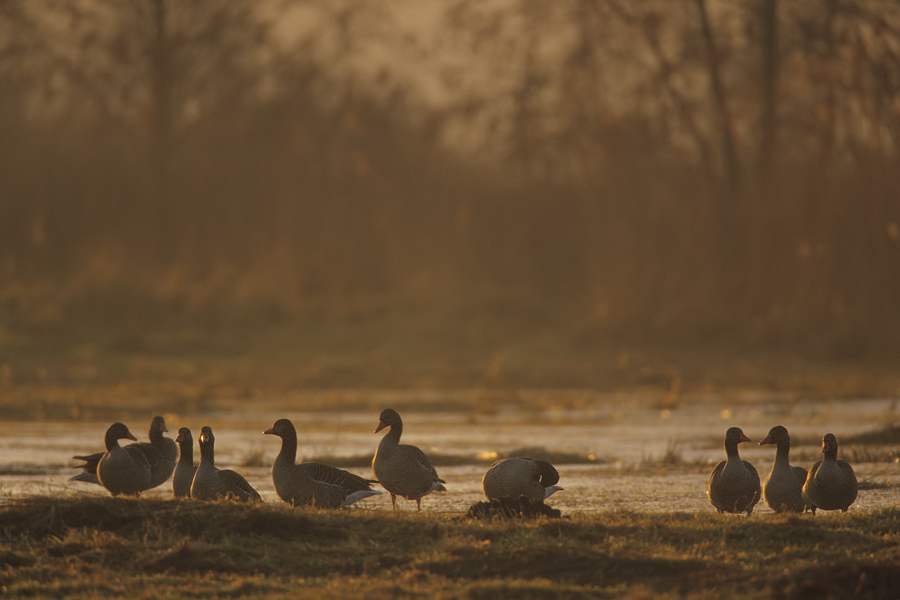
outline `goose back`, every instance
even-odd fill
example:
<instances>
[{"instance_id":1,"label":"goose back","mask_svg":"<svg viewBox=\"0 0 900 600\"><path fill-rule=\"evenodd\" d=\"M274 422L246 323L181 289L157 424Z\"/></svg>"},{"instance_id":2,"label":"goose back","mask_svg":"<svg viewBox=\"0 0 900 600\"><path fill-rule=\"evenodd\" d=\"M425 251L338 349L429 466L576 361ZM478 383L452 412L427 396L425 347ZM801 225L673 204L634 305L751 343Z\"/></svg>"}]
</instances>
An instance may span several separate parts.
<instances>
[{"instance_id":1,"label":"goose back","mask_svg":"<svg viewBox=\"0 0 900 600\"><path fill-rule=\"evenodd\" d=\"M484 493L488 500L503 499L517 499L523 495L531 502L542 502L553 493L562 489L555 485L559 480L558 472L550 463L528 458L510 458L499 460L492 464L483 476L482 487Z\"/></svg>"}]
</instances>

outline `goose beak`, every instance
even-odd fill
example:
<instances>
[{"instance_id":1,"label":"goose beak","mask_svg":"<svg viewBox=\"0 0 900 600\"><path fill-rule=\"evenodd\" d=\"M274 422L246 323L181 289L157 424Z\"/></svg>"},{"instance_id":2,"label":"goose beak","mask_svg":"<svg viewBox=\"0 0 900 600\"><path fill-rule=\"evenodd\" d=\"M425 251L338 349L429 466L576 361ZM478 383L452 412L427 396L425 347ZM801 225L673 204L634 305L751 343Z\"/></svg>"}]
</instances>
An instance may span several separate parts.
<instances>
[{"instance_id":1,"label":"goose beak","mask_svg":"<svg viewBox=\"0 0 900 600\"><path fill-rule=\"evenodd\" d=\"M134 435L129 432L128 433L125 437L125 439L128 439L133 441L137 441L137 439Z\"/></svg>"},{"instance_id":2,"label":"goose beak","mask_svg":"<svg viewBox=\"0 0 900 600\"><path fill-rule=\"evenodd\" d=\"M268 429L264 431L263 430L263 434L270 434L274 435L275 434L274 429L274 427L272 427Z\"/></svg>"},{"instance_id":3,"label":"goose beak","mask_svg":"<svg viewBox=\"0 0 900 600\"><path fill-rule=\"evenodd\" d=\"M758 445L765 445L772 444L771 436L767 436L767 437L760 441Z\"/></svg>"},{"instance_id":4,"label":"goose beak","mask_svg":"<svg viewBox=\"0 0 900 600\"><path fill-rule=\"evenodd\" d=\"M744 434L742 433L739 441L742 442L751 442L752 440Z\"/></svg>"},{"instance_id":5,"label":"goose beak","mask_svg":"<svg viewBox=\"0 0 900 600\"><path fill-rule=\"evenodd\" d=\"M377 433L379 432L386 427L385 423L383 421L379 420L378 426L376 428L373 433Z\"/></svg>"}]
</instances>

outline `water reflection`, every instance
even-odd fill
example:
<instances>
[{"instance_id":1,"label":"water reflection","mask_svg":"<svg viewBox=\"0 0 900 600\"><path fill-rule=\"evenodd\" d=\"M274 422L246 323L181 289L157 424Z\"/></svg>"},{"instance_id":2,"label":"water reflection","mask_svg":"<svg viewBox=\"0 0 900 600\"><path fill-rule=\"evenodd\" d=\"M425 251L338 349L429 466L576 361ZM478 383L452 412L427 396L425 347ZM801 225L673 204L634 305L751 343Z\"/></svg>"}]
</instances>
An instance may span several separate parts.
<instances>
[{"instance_id":1,"label":"water reflection","mask_svg":"<svg viewBox=\"0 0 900 600\"><path fill-rule=\"evenodd\" d=\"M745 401L724 405L721 401L699 400L663 408L635 397L597 397L575 409L550 406L541 410L506 407L489 411L429 411L427 401L420 410L404 410L404 441L419 446L428 453L459 458L452 466L437 466L450 492L430 495L423 502L424 509L460 513L482 498L480 480L492 457L523 448L540 448L581 458L578 464L557 464L565 490L554 495L550 503L564 512L618 509L704 511L712 510L704 494L710 466L725 456L720 444L726 428L737 424L757 443L775 423L787 426L791 433L793 463L807 466L820 457L820 437L830 430L840 438L869 431L900 419L894 399L876 399L821 402ZM217 465L241 471L268 501L277 501L268 470L280 447L278 441L262 434L278 417L290 418L298 428L299 458L359 458L349 470L371 478L367 463L382 436L373 434L379 411L274 411L242 409L187 416L166 415L171 432L184 425L194 430L210 424L217 433ZM71 455L99 451L108 422L18 422L0 424L0 494L7 497L25 494L107 493L99 486L67 481L76 471ZM896 503L900 464L879 462L854 464L860 479L890 486L862 490L854 510ZM763 479L771 466L775 450L755 444L741 444L741 456L755 464ZM361 502L363 508L391 510L388 494ZM136 433L146 430L152 415L148 415L144 424L133 418L128 424ZM165 497L171 495L171 484L153 490L149 495ZM414 509L414 503L403 503L403 510ZM760 503L757 512L769 511Z\"/></svg>"}]
</instances>

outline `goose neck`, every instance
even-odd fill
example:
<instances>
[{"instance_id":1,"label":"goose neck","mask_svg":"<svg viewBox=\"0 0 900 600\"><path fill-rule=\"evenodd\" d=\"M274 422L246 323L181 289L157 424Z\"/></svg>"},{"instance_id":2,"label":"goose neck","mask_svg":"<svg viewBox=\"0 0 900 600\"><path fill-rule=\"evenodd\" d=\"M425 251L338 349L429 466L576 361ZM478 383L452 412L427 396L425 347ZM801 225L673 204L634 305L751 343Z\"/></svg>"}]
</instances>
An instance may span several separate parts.
<instances>
[{"instance_id":1,"label":"goose neck","mask_svg":"<svg viewBox=\"0 0 900 600\"><path fill-rule=\"evenodd\" d=\"M297 442L296 431L287 431L281 436L282 440L282 444L279 457L285 462L289 464L296 464Z\"/></svg>"}]
</instances>

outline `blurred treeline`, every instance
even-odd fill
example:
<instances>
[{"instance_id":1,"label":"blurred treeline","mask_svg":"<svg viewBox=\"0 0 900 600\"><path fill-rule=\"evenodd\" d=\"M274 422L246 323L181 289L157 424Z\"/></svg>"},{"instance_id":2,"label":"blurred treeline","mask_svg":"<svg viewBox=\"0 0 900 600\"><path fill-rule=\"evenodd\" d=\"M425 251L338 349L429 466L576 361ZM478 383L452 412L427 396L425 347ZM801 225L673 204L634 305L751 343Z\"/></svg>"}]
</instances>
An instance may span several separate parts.
<instances>
[{"instance_id":1,"label":"blurred treeline","mask_svg":"<svg viewBox=\"0 0 900 600\"><path fill-rule=\"evenodd\" d=\"M356 311L522 306L563 315L598 335L724 337L737 341L853 354L895 347L900 340L900 7L895 0L592 0L492 2L457 0L406 3L316 0L227 1L209 0L0 0L0 315L4 328L27 331L97 319L154 326L168 321L225 323L285 318L311 310Z\"/></svg>"}]
</instances>

